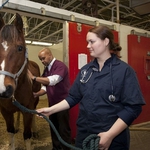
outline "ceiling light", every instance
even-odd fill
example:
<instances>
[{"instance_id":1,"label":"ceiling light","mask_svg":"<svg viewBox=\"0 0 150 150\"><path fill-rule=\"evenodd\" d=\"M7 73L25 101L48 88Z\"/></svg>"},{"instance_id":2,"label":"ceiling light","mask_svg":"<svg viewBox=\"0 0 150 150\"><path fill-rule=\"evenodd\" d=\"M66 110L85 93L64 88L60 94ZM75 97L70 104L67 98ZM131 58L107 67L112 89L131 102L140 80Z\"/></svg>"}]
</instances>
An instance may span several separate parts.
<instances>
[{"instance_id":1,"label":"ceiling light","mask_svg":"<svg viewBox=\"0 0 150 150\"><path fill-rule=\"evenodd\" d=\"M26 45L27 44L31 44L31 41L27 40L25 40Z\"/></svg>"},{"instance_id":2,"label":"ceiling light","mask_svg":"<svg viewBox=\"0 0 150 150\"><path fill-rule=\"evenodd\" d=\"M32 44L37 45L38 45L51 46L53 44L51 43L41 42L33 41Z\"/></svg>"}]
</instances>

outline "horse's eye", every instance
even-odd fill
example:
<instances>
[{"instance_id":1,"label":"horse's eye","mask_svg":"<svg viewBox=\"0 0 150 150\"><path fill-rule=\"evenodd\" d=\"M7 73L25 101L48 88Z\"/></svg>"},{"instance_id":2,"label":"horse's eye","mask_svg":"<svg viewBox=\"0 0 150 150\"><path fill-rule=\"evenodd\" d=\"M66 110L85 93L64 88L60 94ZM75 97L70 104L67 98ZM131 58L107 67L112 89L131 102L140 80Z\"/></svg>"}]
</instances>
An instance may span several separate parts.
<instances>
[{"instance_id":1,"label":"horse's eye","mask_svg":"<svg viewBox=\"0 0 150 150\"><path fill-rule=\"evenodd\" d=\"M23 51L23 46L18 46L18 50L19 52Z\"/></svg>"}]
</instances>

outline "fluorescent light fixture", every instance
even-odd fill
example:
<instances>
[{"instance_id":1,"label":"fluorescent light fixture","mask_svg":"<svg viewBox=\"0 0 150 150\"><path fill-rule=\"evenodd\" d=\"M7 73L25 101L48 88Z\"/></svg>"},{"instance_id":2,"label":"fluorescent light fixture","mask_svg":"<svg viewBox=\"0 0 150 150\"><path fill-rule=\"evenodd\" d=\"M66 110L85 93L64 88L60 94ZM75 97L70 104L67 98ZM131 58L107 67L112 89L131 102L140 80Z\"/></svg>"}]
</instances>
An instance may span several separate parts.
<instances>
[{"instance_id":1,"label":"fluorescent light fixture","mask_svg":"<svg viewBox=\"0 0 150 150\"><path fill-rule=\"evenodd\" d=\"M51 46L53 44L51 43L41 42L33 41L25 40L26 45L27 44L40 45L47 46Z\"/></svg>"},{"instance_id":2,"label":"fluorescent light fixture","mask_svg":"<svg viewBox=\"0 0 150 150\"><path fill-rule=\"evenodd\" d=\"M31 44L31 41L25 40L25 43L30 44Z\"/></svg>"},{"instance_id":3,"label":"fluorescent light fixture","mask_svg":"<svg viewBox=\"0 0 150 150\"><path fill-rule=\"evenodd\" d=\"M51 43L39 42L33 41L32 44L38 45L51 46L53 44Z\"/></svg>"}]
</instances>

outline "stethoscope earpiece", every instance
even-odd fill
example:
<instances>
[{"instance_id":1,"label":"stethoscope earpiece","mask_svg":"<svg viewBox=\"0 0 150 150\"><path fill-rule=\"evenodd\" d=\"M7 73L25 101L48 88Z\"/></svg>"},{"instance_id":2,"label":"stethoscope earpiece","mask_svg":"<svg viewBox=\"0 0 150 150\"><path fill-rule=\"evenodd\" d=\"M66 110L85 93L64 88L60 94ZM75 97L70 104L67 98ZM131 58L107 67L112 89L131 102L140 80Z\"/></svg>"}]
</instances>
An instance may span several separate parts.
<instances>
[{"instance_id":1,"label":"stethoscope earpiece","mask_svg":"<svg viewBox=\"0 0 150 150\"><path fill-rule=\"evenodd\" d=\"M117 98L113 95L109 95L108 99L109 97L109 101L114 102L116 99Z\"/></svg>"}]
</instances>

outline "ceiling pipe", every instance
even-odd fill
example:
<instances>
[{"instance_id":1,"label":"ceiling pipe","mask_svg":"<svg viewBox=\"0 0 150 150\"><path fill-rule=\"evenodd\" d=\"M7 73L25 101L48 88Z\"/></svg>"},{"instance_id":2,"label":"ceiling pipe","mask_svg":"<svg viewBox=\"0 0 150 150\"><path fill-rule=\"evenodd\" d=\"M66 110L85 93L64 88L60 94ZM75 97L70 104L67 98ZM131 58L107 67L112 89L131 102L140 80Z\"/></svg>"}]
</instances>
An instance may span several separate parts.
<instances>
[{"instance_id":1,"label":"ceiling pipe","mask_svg":"<svg viewBox=\"0 0 150 150\"><path fill-rule=\"evenodd\" d=\"M138 19L142 19L139 17L135 16L135 13L131 13L133 14L127 14L124 16L125 18L129 16L128 15ZM131 8L120 4L118 4L118 6L126 9L131 10ZM106 2L111 4L115 4L117 2L113 2L109 0L103 0L101 1ZM112 19L114 23L114 12L113 13L113 16ZM111 11L114 11L114 9L112 6L113 10ZM116 0L116 1L117 1L118 0ZM114 5L114 7L115 7L115 6ZM120 13L120 10L119 11ZM120 19L119 18L119 20L120 20Z\"/></svg>"},{"instance_id":2,"label":"ceiling pipe","mask_svg":"<svg viewBox=\"0 0 150 150\"><path fill-rule=\"evenodd\" d=\"M112 7L112 17L111 18L112 22L115 22L114 19L114 9L117 8L117 12L116 10L117 14L117 21L116 22L119 23L120 23L120 19L119 10L119 0L116 0L116 6Z\"/></svg>"},{"instance_id":3,"label":"ceiling pipe","mask_svg":"<svg viewBox=\"0 0 150 150\"><path fill-rule=\"evenodd\" d=\"M99 14L103 11L104 11L113 6L115 4L110 4L105 7L99 10L98 13Z\"/></svg>"},{"instance_id":4,"label":"ceiling pipe","mask_svg":"<svg viewBox=\"0 0 150 150\"><path fill-rule=\"evenodd\" d=\"M119 0L116 0L117 13L117 23L120 23L120 19L119 10Z\"/></svg>"},{"instance_id":5,"label":"ceiling pipe","mask_svg":"<svg viewBox=\"0 0 150 150\"><path fill-rule=\"evenodd\" d=\"M114 21L114 9L117 7L116 6L112 7L112 8L111 12L112 10L112 14L111 19L113 23Z\"/></svg>"},{"instance_id":6,"label":"ceiling pipe","mask_svg":"<svg viewBox=\"0 0 150 150\"><path fill-rule=\"evenodd\" d=\"M7 24L11 24L15 19L16 15L14 14Z\"/></svg>"},{"instance_id":7,"label":"ceiling pipe","mask_svg":"<svg viewBox=\"0 0 150 150\"><path fill-rule=\"evenodd\" d=\"M124 5L119 4L121 5L118 6L131 10L131 8ZM108 3L114 4L116 3L109 0L101 0Z\"/></svg>"}]
</instances>

